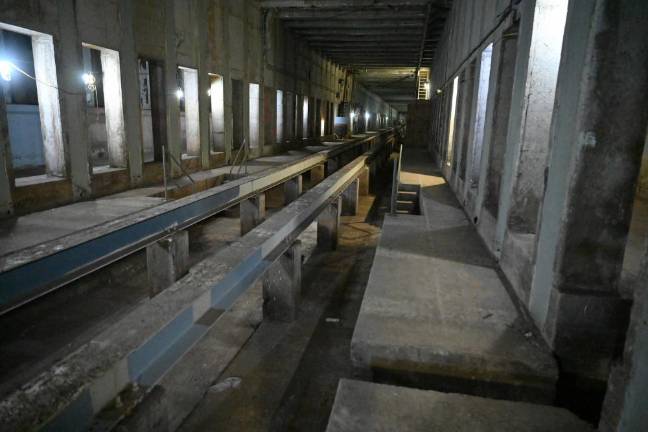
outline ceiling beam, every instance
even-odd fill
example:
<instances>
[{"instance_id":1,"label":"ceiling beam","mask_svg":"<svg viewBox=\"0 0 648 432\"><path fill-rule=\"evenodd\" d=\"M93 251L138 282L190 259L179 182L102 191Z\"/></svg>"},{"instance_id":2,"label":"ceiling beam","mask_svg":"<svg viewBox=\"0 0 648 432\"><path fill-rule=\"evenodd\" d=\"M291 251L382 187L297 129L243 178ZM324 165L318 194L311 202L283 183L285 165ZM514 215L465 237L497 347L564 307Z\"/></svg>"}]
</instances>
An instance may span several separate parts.
<instances>
[{"instance_id":1,"label":"ceiling beam","mask_svg":"<svg viewBox=\"0 0 648 432\"><path fill-rule=\"evenodd\" d=\"M397 35L383 35L379 34L371 35L357 36L341 34L334 35L312 35L304 39L308 42L321 42L326 41L330 43L355 42L353 41L362 42L412 42L413 38L410 38Z\"/></svg>"},{"instance_id":2,"label":"ceiling beam","mask_svg":"<svg viewBox=\"0 0 648 432\"><path fill-rule=\"evenodd\" d=\"M357 49L362 50L366 48L372 48L379 46L386 49L406 49L413 48L418 51L418 43L413 41L404 41L394 42L384 41L379 44L369 41L348 41L334 42L313 42L309 44L311 48L323 50L339 48L344 49Z\"/></svg>"},{"instance_id":3,"label":"ceiling beam","mask_svg":"<svg viewBox=\"0 0 648 432\"><path fill-rule=\"evenodd\" d=\"M290 28L295 29L300 29L304 28L309 29L316 29L320 28L329 29L361 29L365 28L376 29L412 29L410 28L420 29L424 24L423 20L398 20L378 22L370 20L359 19L352 21L332 22L329 20L315 21L317 20L307 21L286 21L285 25Z\"/></svg>"},{"instance_id":4,"label":"ceiling beam","mask_svg":"<svg viewBox=\"0 0 648 432\"><path fill-rule=\"evenodd\" d=\"M378 7L401 7L424 6L429 3L433 3L437 6L446 6L448 2L445 0L261 0L261 8L364 8L369 7L373 8Z\"/></svg>"},{"instance_id":5,"label":"ceiling beam","mask_svg":"<svg viewBox=\"0 0 648 432\"><path fill-rule=\"evenodd\" d=\"M354 37L371 36L375 35L392 36L409 37L421 41L420 36L422 32L421 28L394 29L376 28L360 28L336 29L334 26L329 28L306 28L294 29L295 33L308 37L312 35L316 35L320 36L324 35L331 36L349 36Z\"/></svg>"},{"instance_id":6,"label":"ceiling beam","mask_svg":"<svg viewBox=\"0 0 648 432\"><path fill-rule=\"evenodd\" d=\"M394 10L363 10L359 11L351 9L282 9L277 12L278 17L283 20L302 20L306 21L313 20L331 20L344 21L367 20L387 20L394 19L395 15ZM423 21L425 17L424 11L419 8L415 10L400 9L397 14L398 19L418 19Z\"/></svg>"}]
</instances>

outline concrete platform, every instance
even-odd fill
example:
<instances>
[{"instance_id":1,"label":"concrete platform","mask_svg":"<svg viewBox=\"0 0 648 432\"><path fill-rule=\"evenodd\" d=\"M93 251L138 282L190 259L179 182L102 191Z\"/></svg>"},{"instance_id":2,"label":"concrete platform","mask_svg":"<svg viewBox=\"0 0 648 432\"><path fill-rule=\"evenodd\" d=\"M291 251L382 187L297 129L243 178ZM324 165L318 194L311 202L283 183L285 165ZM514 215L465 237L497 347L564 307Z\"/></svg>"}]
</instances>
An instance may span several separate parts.
<instances>
[{"instance_id":1,"label":"concrete platform","mask_svg":"<svg viewBox=\"0 0 648 432\"><path fill-rule=\"evenodd\" d=\"M519 402L499 401L479 397L455 394L451 394L342 379L339 384L333 409L328 423L327 432L366 432L396 431L405 432L464 431L471 432L488 431L509 432L584 432L593 430L590 426L565 409Z\"/></svg>"},{"instance_id":2,"label":"concrete platform","mask_svg":"<svg viewBox=\"0 0 648 432\"><path fill-rule=\"evenodd\" d=\"M420 200L422 215L387 216L351 345L352 362L359 372L376 381L497 398L545 403L553 403L558 368L549 350L535 333L532 325L517 310L496 271L494 262L442 178L416 166L409 166L405 157L403 182L417 182L422 186ZM418 155L416 161L424 161L424 155Z\"/></svg>"},{"instance_id":3,"label":"concrete platform","mask_svg":"<svg viewBox=\"0 0 648 432\"><path fill-rule=\"evenodd\" d=\"M2 255L64 236L76 231L92 227L163 203L165 199L147 196L130 196L128 197L106 198L72 204L49 210L35 213L9 220L0 221L0 255Z\"/></svg>"}]
</instances>

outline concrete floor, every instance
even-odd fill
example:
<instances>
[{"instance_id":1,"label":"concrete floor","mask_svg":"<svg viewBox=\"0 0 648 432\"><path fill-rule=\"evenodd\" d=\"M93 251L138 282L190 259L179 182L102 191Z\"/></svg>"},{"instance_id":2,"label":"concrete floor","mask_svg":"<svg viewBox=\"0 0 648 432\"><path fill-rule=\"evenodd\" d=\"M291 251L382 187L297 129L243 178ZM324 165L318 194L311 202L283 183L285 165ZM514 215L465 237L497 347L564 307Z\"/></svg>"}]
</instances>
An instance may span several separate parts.
<instances>
[{"instance_id":1,"label":"concrete floor","mask_svg":"<svg viewBox=\"0 0 648 432\"><path fill-rule=\"evenodd\" d=\"M589 432L593 430L590 425L579 419L565 409L519 402L501 401L459 394L445 393L348 380L341 380L327 432L363 432L367 431L380 432L396 431L403 432L492 432Z\"/></svg>"},{"instance_id":2,"label":"concrete floor","mask_svg":"<svg viewBox=\"0 0 648 432\"><path fill-rule=\"evenodd\" d=\"M127 197L112 197L77 203L16 218L0 221L0 256L21 249L61 237L70 233L95 226L163 203L165 199L150 196L134 195Z\"/></svg>"},{"instance_id":3,"label":"concrete floor","mask_svg":"<svg viewBox=\"0 0 648 432\"><path fill-rule=\"evenodd\" d=\"M303 270L303 296L297 321L290 323L277 323L264 321L181 427L181 431L323 431L326 427L339 379L353 376L349 355L349 345L379 235L383 209L370 197L362 197L359 216L342 218L340 247L334 253L314 251Z\"/></svg>"},{"instance_id":4,"label":"concrete floor","mask_svg":"<svg viewBox=\"0 0 648 432\"><path fill-rule=\"evenodd\" d=\"M497 271L497 266L444 180L434 171L428 155L405 151L401 182L421 185L419 204L423 215L386 216L381 237L351 345L351 354L354 364L376 380L422 388L525 401L548 403L553 401L558 373L556 364L549 350L536 333L533 326L516 307Z\"/></svg>"},{"instance_id":5,"label":"concrete floor","mask_svg":"<svg viewBox=\"0 0 648 432\"><path fill-rule=\"evenodd\" d=\"M103 198L73 204L10 219L0 221L0 256L35 245L114 220L119 218L163 203L164 189L162 185L133 189ZM231 173L238 176L255 174L304 157L308 155L344 143L308 146L301 150L291 150L283 154L263 157L252 160L243 166L224 166L219 168L192 173L191 178L198 183L205 182L220 177L226 177ZM169 180L170 191L191 186L191 181L184 177Z\"/></svg>"}]
</instances>

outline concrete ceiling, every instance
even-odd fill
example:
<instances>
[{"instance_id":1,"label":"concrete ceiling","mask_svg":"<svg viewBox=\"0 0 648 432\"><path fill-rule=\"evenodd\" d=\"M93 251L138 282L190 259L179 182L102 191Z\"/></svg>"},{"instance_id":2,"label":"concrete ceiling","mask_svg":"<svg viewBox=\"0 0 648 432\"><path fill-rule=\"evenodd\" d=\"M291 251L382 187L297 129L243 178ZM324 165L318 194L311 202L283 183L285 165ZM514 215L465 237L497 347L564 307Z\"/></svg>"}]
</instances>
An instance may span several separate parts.
<instances>
[{"instance_id":1,"label":"concrete ceiling","mask_svg":"<svg viewBox=\"0 0 648 432\"><path fill-rule=\"evenodd\" d=\"M406 111L406 104L416 98L416 85L415 76L417 67L431 67L437 45L442 33L446 18L453 0L261 0L262 7L274 10L293 32L308 42L310 46L335 62L353 71L357 78L370 90L401 111Z\"/></svg>"}]
</instances>

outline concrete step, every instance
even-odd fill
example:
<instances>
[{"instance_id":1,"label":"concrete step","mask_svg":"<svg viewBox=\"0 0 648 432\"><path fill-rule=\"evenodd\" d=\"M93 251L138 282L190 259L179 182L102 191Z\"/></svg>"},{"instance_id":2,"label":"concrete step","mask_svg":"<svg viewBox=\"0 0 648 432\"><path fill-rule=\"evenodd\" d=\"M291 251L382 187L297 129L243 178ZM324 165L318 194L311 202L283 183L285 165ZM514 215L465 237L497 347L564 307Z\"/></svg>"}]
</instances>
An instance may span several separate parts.
<instances>
[{"instance_id":1,"label":"concrete step","mask_svg":"<svg viewBox=\"0 0 648 432\"><path fill-rule=\"evenodd\" d=\"M410 214L415 212L417 207L416 202L408 201L402 201L398 200L396 204L397 204L397 210L404 211L410 213Z\"/></svg>"},{"instance_id":2,"label":"concrete step","mask_svg":"<svg viewBox=\"0 0 648 432\"><path fill-rule=\"evenodd\" d=\"M418 193L420 189L420 185L418 184L399 183L399 192L403 191L404 192L414 192Z\"/></svg>"},{"instance_id":3,"label":"concrete step","mask_svg":"<svg viewBox=\"0 0 648 432\"><path fill-rule=\"evenodd\" d=\"M408 201L417 202L419 198L418 197L418 193L416 192L406 191L402 191L400 189L397 195L397 199L401 201Z\"/></svg>"},{"instance_id":4,"label":"concrete step","mask_svg":"<svg viewBox=\"0 0 648 432\"><path fill-rule=\"evenodd\" d=\"M326 432L396 431L407 432L444 432L448 431L463 432L489 431L508 432L586 432L593 431L592 427L565 409L519 402L501 401L472 396L428 391L343 379L339 383L335 400Z\"/></svg>"}]
</instances>

